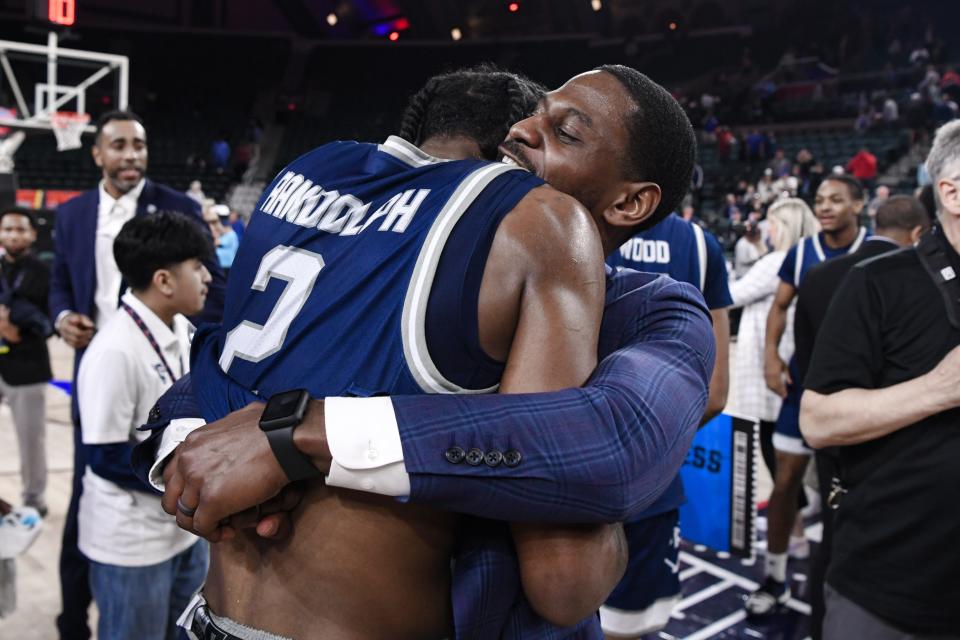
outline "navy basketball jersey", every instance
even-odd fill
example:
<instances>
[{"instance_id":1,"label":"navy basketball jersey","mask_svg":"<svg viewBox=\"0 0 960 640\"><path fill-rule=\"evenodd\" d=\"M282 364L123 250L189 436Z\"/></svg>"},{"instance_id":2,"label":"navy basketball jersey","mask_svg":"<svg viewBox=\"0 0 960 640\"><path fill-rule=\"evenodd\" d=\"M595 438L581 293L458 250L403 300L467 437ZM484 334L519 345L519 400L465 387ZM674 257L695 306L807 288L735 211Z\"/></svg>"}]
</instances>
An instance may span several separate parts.
<instances>
[{"instance_id":1,"label":"navy basketball jersey","mask_svg":"<svg viewBox=\"0 0 960 640\"><path fill-rule=\"evenodd\" d=\"M627 267L638 271L668 274L676 280L691 284L701 291L710 309L719 309L732 305L725 262L721 247L712 234L672 213L652 228L639 233L622 245L617 252L608 258L608 264L614 267Z\"/></svg>"},{"instance_id":2,"label":"navy basketball jersey","mask_svg":"<svg viewBox=\"0 0 960 640\"><path fill-rule=\"evenodd\" d=\"M785 257L778 274L781 280L799 289L799 287L810 268L832 258L855 252L869 234L865 227L860 227L857 237L851 245L834 249L826 245L823 239L823 232L819 232L813 236L805 238L791 248Z\"/></svg>"},{"instance_id":3,"label":"navy basketball jersey","mask_svg":"<svg viewBox=\"0 0 960 640\"><path fill-rule=\"evenodd\" d=\"M433 294L438 265L454 230L467 226L471 236L492 236L500 221L525 194L543 182L526 172L506 165L469 160L448 162L434 159L400 138L391 137L382 145L342 142L329 143L292 162L265 190L251 218L230 275L223 324L215 336L219 365L239 386L264 397L292 388L306 388L313 396L418 393L455 393L491 391L496 388L467 389L448 379L437 366L426 344L427 304L461 308L453 293L440 300Z\"/></svg>"}]
</instances>

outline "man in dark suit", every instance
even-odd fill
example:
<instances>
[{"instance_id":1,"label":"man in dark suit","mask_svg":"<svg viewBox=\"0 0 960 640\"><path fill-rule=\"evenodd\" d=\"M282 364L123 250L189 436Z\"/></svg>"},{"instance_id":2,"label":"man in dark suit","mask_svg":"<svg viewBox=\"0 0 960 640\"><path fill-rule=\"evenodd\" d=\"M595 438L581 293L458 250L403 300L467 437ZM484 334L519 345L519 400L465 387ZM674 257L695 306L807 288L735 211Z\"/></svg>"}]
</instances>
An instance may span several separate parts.
<instances>
[{"instance_id":1,"label":"man in dark suit","mask_svg":"<svg viewBox=\"0 0 960 640\"><path fill-rule=\"evenodd\" d=\"M899 195L888 198L877 210L875 235L867 238L858 250L852 254L824 262L811 269L798 290L798 300L795 315L795 338L797 362L801 381L805 378L818 332L834 295L847 274L859 262L903 247L912 246L930 226L930 219L920 202L912 197ZM832 510L827 504L833 478L836 474L835 451L830 448L816 450L815 456L821 499L824 506L822 540L818 551L814 556L810 574L810 594L812 609L811 629L814 638L819 638L823 614L823 587L826 568L829 563L833 529Z\"/></svg>"},{"instance_id":2,"label":"man in dark suit","mask_svg":"<svg viewBox=\"0 0 960 640\"><path fill-rule=\"evenodd\" d=\"M54 236L55 256L49 301L51 316L61 337L76 350L74 380L84 351L98 326L102 326L117 309L124 285L112 253L114 239L125 222L132 218L164 210L181 212L194 218L203 227L199 204L180 192L145 178L148 156L146 131L139 117L130 111L112 111L99 118L92 154L103 175L98 188L86 191L60 206L56 215ZM57 622L62 639L88 638L87 609L91 600L87 572L87 561L77 549L77 508L82 488L80 482L86 463L79 435L79 416L74 388L72 408L75 436L73 492L65 524L60 566L63 611ZM196 320L219 321L225 293L225 278L214 258L205 263L213 278L204 311Z\"/></svg>"}]
</instances>

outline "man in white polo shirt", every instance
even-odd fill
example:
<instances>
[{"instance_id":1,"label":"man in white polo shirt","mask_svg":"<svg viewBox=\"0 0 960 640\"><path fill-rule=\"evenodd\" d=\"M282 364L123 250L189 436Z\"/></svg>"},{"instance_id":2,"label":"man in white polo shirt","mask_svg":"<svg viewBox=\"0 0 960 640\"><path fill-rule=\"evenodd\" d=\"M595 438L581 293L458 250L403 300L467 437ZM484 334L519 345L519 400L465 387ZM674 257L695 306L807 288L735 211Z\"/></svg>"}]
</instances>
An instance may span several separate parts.
<instances>
[{"instance_id":1,"label":"man in white polo shirt","mask_svg":"<svg viewBox=\"0 0 960 640\"><path fill-rule=\"evenodd\" d=\"M207 548L163 513L158 495L149 493L132 472L129 461L132 448L142 437L135 429L147 419L151 407L167 388L189 369L189 342L192 326L185 316L202 310L211 276L201 261L209 255L209 242L197 225L181 215L163 212L126 222L112 247L118 268L131 288L122 296L120 309L95 335L79 368L79 402L83 442L89 449L79 509L79 549L90 561L90 587L100 612L98 639L166 640L176 637L175 620L206 576Z\"/></svg>"}]
</instances>

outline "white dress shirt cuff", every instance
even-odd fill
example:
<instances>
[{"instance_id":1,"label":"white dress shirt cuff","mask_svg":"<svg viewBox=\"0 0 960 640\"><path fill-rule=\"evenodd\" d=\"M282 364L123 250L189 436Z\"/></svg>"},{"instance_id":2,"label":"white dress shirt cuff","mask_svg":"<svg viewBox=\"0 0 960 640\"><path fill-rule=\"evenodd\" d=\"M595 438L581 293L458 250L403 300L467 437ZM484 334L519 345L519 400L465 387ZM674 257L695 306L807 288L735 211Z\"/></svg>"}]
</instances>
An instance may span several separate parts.
<instances>
[{"instance_id":1,"label":"white dress shirt cuff","mask_svg":"<svg viewBox=\"0 0 960 640\"><path fill-rule=\"evenodd\" d=\"M202 418L183 418L171 420L164 432L157 452L156 459L149 472L149 481L154 488L160 491L165 491L163 471L168 458L173 452L185 439L191 432L206 424Z\"/></svg>"},{"instance_id":2,"label":"white dress shirt cuff","mask_svg":"<svg viewBox=\"0 0 960 640\"><path fill-rule=\"evenodd\" d=\"M74 311L67 309L60 312L57 316L54 323L54 328L59 332L60 323L66 316L70 315Z\"/></svg>"},{"instance_id":3,"label":"white dress shirt cuff","mask_svg":"<svg viewBox=\"0 0 960 640\"><path fill-rule=\"evenodd\" d=\"M410 492L410 481L403 462L403 454L397 422L390 397L357 398L330 397L325 399L325 421L327 442L332 458L326 485L397 497L408 497Z\"/></svg>"}]
</instances>

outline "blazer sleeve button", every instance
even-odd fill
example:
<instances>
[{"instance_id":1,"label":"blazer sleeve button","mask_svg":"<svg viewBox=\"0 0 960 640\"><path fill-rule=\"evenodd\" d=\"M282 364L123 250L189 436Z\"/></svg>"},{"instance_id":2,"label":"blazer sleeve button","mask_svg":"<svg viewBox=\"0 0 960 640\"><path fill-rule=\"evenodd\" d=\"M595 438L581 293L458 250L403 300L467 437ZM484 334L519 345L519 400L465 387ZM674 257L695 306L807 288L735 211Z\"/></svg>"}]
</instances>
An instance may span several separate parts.
<instances>
[{"instance_id":1,"label":"blazer sleeve button","mask_svg":"<svg viewBox=\"0 0 960 640\"><path fill-rule=\"evenodd\" d=\"M513 450L509 450L503 454L503 463L508 467L512 468L518 466L522 460L522 456L519 451Z\"/></svg>"},{"instance_id":2,"label":"blazer sleeve button","mask_svg":"<svg viewBox=\"0 0 960 640\"><path fill-rule=\"evenodd\" d=\"M446 460L452 464L458 464L462 462L466 454L463 448L456 446L450 448L444 453Z\"/></svg>"}]
</instances>

